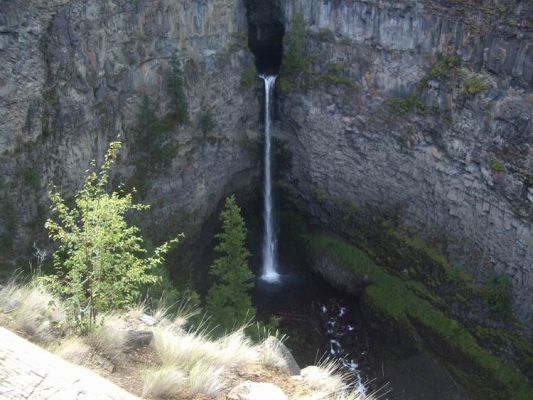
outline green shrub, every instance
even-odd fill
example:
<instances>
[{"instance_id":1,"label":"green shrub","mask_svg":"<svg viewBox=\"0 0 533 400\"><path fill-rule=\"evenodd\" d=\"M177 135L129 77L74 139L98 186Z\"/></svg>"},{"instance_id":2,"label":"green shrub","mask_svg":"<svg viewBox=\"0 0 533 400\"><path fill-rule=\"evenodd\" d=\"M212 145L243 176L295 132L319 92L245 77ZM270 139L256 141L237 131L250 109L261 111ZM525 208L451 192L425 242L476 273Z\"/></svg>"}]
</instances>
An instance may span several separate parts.
<instances>
[{"instance_id":1,"label":"green shrub","mask_svg":"<svg viewBox=\"0 0 533 400\"><path fill-rule=\"evenodd\" d=\"M477 77L470 79L466 81L465 86L465 93L470 96L475 96L475 95L485 91L488 89L488 85L481 79Z\"/></svg>"},{"instance_id":2,"label":"green shrub","mask_svg":"<svg viewBox=\"0 0 533 400\"><path fill-rule=\"evenodd\" d=\"M356 85L352 80L345 76L344 66L342 64L338 64L334 63L328 65L326 74L322 75L320 79L326 82L336 85L343 85L349 88L355 89Z\"/></svg>"},{"instance_id":3,"label":"green shrub","mask_svg":"<svg viewBox=\"0 0 533 400\"><path fill-rule=\"evenodd\" d=\"M242 72L240 84L241 89L245 90L251 88L254 82L256 81L257 77L257 73L255 67L249 67Z\"/></svg>"},{"instance_id":4,"label":"green shrub","mask_svg":"<svg viewBox=\"0 0 533 400\"><path fill-rule=\"evenodd\" d=\"M321 28L315 35L315 36L319 41L324 42L334 42L335 40L335 33L329 29L325 28Z\"/></svg>"},{"instance_id":5,"label":"green shrub","mask_svg":"<svg viewBox=\"0 0 533 400\"><path fill-rule=\"evenodd\" d=\"M412 94L402 98L398 98L389 100L388 103L396 113L400 114L419 113L424 113L426 110L425 104L419 94L415 92Z\"/></svg>"},{"instance_id":6,"label":"green shrub","mask_svg":"<svg viewBox=\"0 0 533 400\"><path fill-rule=\"evenodd\" d=\"M165 132L172 127L167 118L162 120L158 118L155 110L155 106L147 94L143 94L143 98L139 110L137 118L137 132L139 145L139 150L145 168L154 169L159 166L166 167L170 165L177 151L177 147L169 145L165 143Z\"/></svg>"},{"instance_id":7,"label":"green shrub","mask_svg":"<svg viewBox=\"0 0 533 400\"><path fill-rule=\"evenodd\" d=\"M152 152L159 146L162 138L163 130L162 124L155 111L155 106L148 95L144 93L137 117L137 131L139 138L140 145L145 151Z\"/></svg>"},{"instance_id":8,"label":"green shrub","mask_svg":"<svg viewBox=\"0 0 533 400\"><path fill-rule=\"evenodd\" d=\"M502 173L506 171L505 167L502 162L496 159L493 159L491 163L491 167L494 172L498 173Z\"/></svg>"},{"instance_id":9,"label":"green shrub","mask_svg":"<svg viewBox=\"0 0 533 400\"><path fill-rule=\"evenodd\" d=\"M448 79L453 71L460 65L460 60L459 56L455 54L451 55L444 55L438 52L436 62L432 67L429 74L431 78L442 80Z\"/></svg>"},{"instance_id":10,"label":"green shrub","mask_svg":"<svg viewBox=\"0 0 533 400\"><path fill-rule=\"evenodd\" d=\"M486 302L493 311L504 313L510 312L512 303L512 282L510 278L506 276L494 276L487 281L485 289Z\"/></svg>"},{"instance_id":11,"label":"green shrub","mask_svg":"<svg viewBox=\"0 0 533 400\"><path fill-rule=\"evenodd\" d=\"M328 199L328 195L327 194L324 190L320 189L316 189L315 192L315 197L317 201L321 204L325 204L326 203Z\"/></svg>"},{"instance_id":12,"label":"green shrub","mask_svg":"<svg viewBox=\"0 0 533 400\"><path fill-rule=\"evenodd\" d=\"M459 268L455 266L451 266L451 267L444 270L444 277L446 281L446 282L451 283L457 284L462 282L464 279L463 275L464 275L463 271Z\"/></svg>"},{"instance_id":13,"label":"green shrub","mask_svg":"<svg viewBox=\"0 0 533 400\"><path fill-rule=\"evenodd\" d=\"M435 115L439 115L440 113L440 106L438 102L436 101L434 101L431 108L431 112Z\"/></svg>"}]
</instances>

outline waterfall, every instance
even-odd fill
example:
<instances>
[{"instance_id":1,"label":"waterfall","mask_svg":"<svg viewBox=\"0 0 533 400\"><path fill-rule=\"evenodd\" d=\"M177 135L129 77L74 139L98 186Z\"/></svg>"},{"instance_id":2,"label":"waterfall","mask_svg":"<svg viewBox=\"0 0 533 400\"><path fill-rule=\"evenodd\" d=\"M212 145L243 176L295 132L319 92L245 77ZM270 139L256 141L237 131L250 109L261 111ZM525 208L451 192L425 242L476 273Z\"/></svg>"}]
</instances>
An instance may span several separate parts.
<instances>
[{"instance_id":1,"label":"waterfall","mask_svg":"<svg viewBox=\"0 0 533 400\"><path fill-rule=\"evenodd\" d=\"M265 135L264 158L264 227L263 250L263 272L261 278L266 281L273 282L280 280L280 276L277 270L277 244L273 211L272 181L271 152L271 112L272 94L276 79L275 75L260 75L265 83Z\"/></svg>"}]
</instances>

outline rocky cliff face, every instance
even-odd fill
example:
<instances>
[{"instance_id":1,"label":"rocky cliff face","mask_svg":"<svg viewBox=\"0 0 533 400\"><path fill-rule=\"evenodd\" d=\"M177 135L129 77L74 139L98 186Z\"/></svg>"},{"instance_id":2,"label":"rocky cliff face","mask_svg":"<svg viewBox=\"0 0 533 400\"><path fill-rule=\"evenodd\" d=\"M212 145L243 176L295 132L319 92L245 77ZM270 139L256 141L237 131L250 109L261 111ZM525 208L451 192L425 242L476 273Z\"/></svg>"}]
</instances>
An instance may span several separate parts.
<instances>
[{"instance_id":1,"label":"rocky cliff face","mask_svg":"<svg viewBox=\"0 0 533 400\"><path fill-rule=\"evenodd\" d=\"M306 68L286 76L280 99L281 136L288 141L293 153L293 164L286 183L293 202L299 204L331 226L336 224L328 211L349 206L370 219L374 213L382 213L411 228L440 247L455 264L463 266L481 280L492 274L502 273L512 277L515 293L514 307L520 317L529 327L533 327L533 189L532 185L533 117L533 9L531 3L517 1L510 3L462 1L362 1L290 0L283 3L288 32L295 15L302 12L306 29L306 52L313 57L304 60Z\"/></svg>"},{"instance_id":2,"label":"rocky cliff face","mask_svg":"<svg viewBox=\"0 0 533 400\"><path fill-rule=\"evenodd\" d=\"M120 134L125 146L117 175L139 190L145 201L153 205L149 223L158 238L183 229L193 234L216 207L219 200L230 192L253 187L258 170L255 158L243 144L259 134L258 96L250 90L241 90L242 72L253 67L253 58L247 47L247 24L244 4L239 0L89 0L0 2L0 163L1 204L0 235L3 239L0 258L5 260L22 253L37 234L31 229L41 227L47 208L47 184L52 181L68 196L78 187L90 161L103 155L108 142ZM189 115L186 123L176 121L169 85L173 55L182 74ZM157 155L150 154L146 146L151 138L140 139L141 105L145 94L158 119L157 132L149 132L159 144Z\"/></svg>"},{"instance_id":3,"label":"rocky cliff face","mask_svg":"<svg viewBox=\"0 0 533 400\"><path fill-rule=\"evenodd\" d=\"M453 262L466 268L480 279L501 272L513 277L516 311L530 327L533 323L533 305L528 301L533 289L533 185L532 164L533 124L533 12L531 2L382 0L273 0L278 8L266 10L275 17L283 13L287 31L291 31L291 19L301 10L305 23L305 69L291 75L282 70L279 112L279 136L288 141L294 160L286 181L292 201L334 226L330 211L348 206L371 219L371 213L382 213L437 243ZM46 185L52 181L66 193L73 193L91 159L101 157L108 141L120 134L126 146L117 172L153 206L149 221L159 237L183 229L193 234L217 206L218 201L230 191L254 188L259 168L249 144L257 142L259 114L258 93L243 87L246 75L254 76L253 58L246 46L248 29L244 0L66 0L32 1L0 2L0 188L0 233L3 261L21 254L33 240L46 214ZM145 93L160 120L157 136L160 154L150 155L138 133L140 108ZM178 123L168 85L174 54L183 77L189 109L189 122ZM259 8L249 19L256 34L251 44L277 54L278 46L262 40ZM273 20L275 30L278 40L285 29Z\"/></svg>"}]
</instances>

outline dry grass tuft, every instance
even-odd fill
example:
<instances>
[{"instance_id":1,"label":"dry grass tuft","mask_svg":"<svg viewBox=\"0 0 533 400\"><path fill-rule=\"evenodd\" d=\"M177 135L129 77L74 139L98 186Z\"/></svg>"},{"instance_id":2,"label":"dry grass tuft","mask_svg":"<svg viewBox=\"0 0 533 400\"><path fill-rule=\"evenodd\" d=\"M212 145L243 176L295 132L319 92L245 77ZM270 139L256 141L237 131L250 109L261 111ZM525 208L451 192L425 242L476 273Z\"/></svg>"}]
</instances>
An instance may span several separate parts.
<instances>
[{"instance_id":1,"label":"dry grass tuft","mask_svg":"<svg viewBox=\"0 0 533 400\"><path fill-rule=\"evenodd\" d=\"M44 343L48 343L54 340L59 334L66 320L66 316L65 311L61 302L49 293L44 287L36 285L21 285L12 280L0 289L0 307L3 312L11 314L15 329L22 331L29 336L34 341Z\"/></svg>"},{"instance_id":2,"label":"dry grass tuft","mask_svg":"<svg viewBox=\"0 0 533 400\"><path fill-rule=\"evenodd\" d=\"M185 332L177 333L169 328L155 328L152 345L164 365L175 365L187 371L191 370L194 365L199 362L209 363L218 367L229 368L237 367L256 362L259 358L259 351L245 335L242 328L215 341L211 341L207 336L200 332Z\"/></svg>"},{"instance_id":3,"label":"dry grass tuft","mask_svg":"<svg viewBox=\"0 0 533 400\"><path fill-rule=\"evenodd\" d=\"M177 368L186 373L186 391L190 396L200 395L213 396L218 394L224 387L224 375L233 369L257 362L259 358L259 350L244 333L244 329L240 329L217 340L213 341L208 338L206 334L200 331L190 332L181 331L177 332L170 327L156 327L153 331L154 337L151 345L158 355L164 368Z\"/></svg>"},{"instance_id":4,"label":"dry grass tuft","mask_svg":"<svg viewBox=\"0 0 533 400\"><path fill-rule=\"evenodd\" d=\"M55 349L54 353L64 359L70 362L81 365L90 358L90 348L81 338L77 337L73 337L64 341Z\"/></svg>"},{"instance_id":5,"label":"dry grass tuft","mask_svg":"<svg viewBox=\"0 0 533 400\"><path fill-rule=\"evenodd\" d=\"M273 340L265 340L262 344L260 348L259 358L259 362L263 367L268 368L276 368L284 370L288 370L287 362L283 356L277 342ZM278 339L282 344L286 337L280 337L282 338Z\"/></svg>"},{"instance_id":6,"label":"dry grass tuft","mask_svg":"<svg viewBox=\"0 0 533 400\"><path fill-rule=\"evenodd\" d=\"M186 385L187 379L184 373L178 369L173 367L161 367L161 368L148 371L144 378L144 383L142 395L143 397L164 398L169 398L177 396L183 393Z\"/></svg>"},{"instance_id":7,"label":"dry grass tuft","mask_svg":"<svg viewBox=\"0 0 533 400\"><path fill-rule=\"evenodd\" d=\"M110 316L104 320L104 324L97 328L87 336L87 341L92 348L98 353L115 365L119 364L123 361L124 357L127 336L126 331L123 326L124 322L116 317Z\"/></svg>"},{"instance_id":8,"label":"dry grass tuft","mask_svg":"<svg viewBox=\"0 0 533 400\"><path fill-rule=\"evenodd\" d=\"M160 358L163 365L169 366L174 365L186 371L190 371L196 363L202 361L214 364L217 351L215 344L207 340L197 333L189 333L177 334L170 328L156 328L153 330L154 338L153 336L152 346Z\"/></svg>"},{"instance_id":9,"label":"dry grass tuft","mask_svg":"<svg viewBox=\"0 0 533 400\"><path fill-rule=\"evenodd\" d=\"M224 372L224 368L220 367L218 368L201 362L198 363L190 370L187 381L187 393L192 396L200 395L215 396L219 394L224 388L224 380L223 376Z\"/></svg>"},{"instance_id":10,"label":"dry grass tuft","mask_svg":"<svg viewBox=\"0 0 533 400\"><path fill-rule=\"evenodd\" d=\"M311 366L304 368L300 373L305 384L318 393L323 394L324 398L328 398L328 396L344 394L347 389L346 381L348 377L344 374L340 372L339 365L335 362L329 361L325 361L316 366Z\"/></svg>"},{"instance_id":11,"label":"dry grass tuft","mask_svg":"<svg viewBox=\"0 0 533 400\"><path fill-rule=\"evenodd\" d=\"M258 361L259 355L258 348L254 346L249 338L244 334L244 327L224 336L215 342L215 345L217 350L215 356L217 364L226 368L230 368L239 367L256 362Z\"/></svg>"}]
</instances>

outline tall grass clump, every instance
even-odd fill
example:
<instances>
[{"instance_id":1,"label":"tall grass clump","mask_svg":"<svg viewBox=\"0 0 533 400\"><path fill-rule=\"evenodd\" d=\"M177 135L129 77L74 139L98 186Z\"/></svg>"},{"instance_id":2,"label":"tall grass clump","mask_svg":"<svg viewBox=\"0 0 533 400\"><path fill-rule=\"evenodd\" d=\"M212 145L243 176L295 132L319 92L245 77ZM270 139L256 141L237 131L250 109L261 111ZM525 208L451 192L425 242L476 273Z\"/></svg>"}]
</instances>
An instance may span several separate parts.
<instances>
[{"instance_id":1,"label":"tall grass clump","mask_svg":"<svg viewBox=\"0 0 533 400\"><path fill-rule=\"evenodd\" d=\"M148 371L145 374L142 394L143 398L147 397L152 398L171 398L182 394L186 385L187 377L182 371L174 367L160 367L160 368Z\"/></svg>"},{"instance_id":2,"label":"tall grass clump","mask_svg":"<svg viewBox=\"0 0 533 400\"><path fill-rule=\"evenodd\" d=\"M60 357L68 361L76 364L81 365L89 358L90 354L90 348L81 337L72 337L65 340L61 343L55 348L54 353Z\"/></svg>"},{"instance_id":3,"label":"tall grass clump","mask_svg":"<svg viewBox=\"0 0 533 400\"><path fill-rule=\"evenodd\" d=\"M97 351L101 355L110 361L112 364L117 365L123 361L126 346L127 336L127 331L123 329L122 322L116 317L113 316L106 318L102 324L92 329L87 336L87 343Z\"/></svg>"},{"instance_id":4,"label":"tall grass clump","mask_svg":"<svg viewBox=\"0 0 533 400\"><path fill-rule=\"evenodd\" d=\"M58 298L54 296L44 287L36 283L28 284L18 283L13 279L0 289L0 307L1 311L12 315L13 324L15 329L21 331L33 340L37 342L50 342L62 332L65 328L66 316L64 307Z\"/></svg>"}]
</instances>

